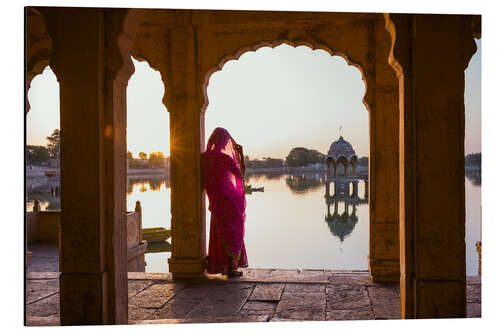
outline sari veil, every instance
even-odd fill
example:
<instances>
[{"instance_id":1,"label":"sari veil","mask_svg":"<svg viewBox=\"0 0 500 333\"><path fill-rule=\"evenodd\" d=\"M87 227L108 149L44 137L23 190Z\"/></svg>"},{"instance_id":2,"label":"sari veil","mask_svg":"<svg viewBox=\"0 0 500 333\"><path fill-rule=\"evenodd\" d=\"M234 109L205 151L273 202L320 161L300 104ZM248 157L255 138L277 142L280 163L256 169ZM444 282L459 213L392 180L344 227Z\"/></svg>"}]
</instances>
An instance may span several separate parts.
<instances>
[{"instance_id":1,"label":"sari veil","mask_svg":"<svg viewBox=\"0 0 500 333\"><path fill-rule=\"evenodd\" d=\"M206 151L202 154L203 180L209 202L209 209L212 215L210 235L208 273L215 273L222 270L220 262L214 263L215 257L222 258L222 250L234 260L241 262L240 267L246 264L246 252L242 263L241 253L245 252L243 239L244 235L245 210L246 204L242 172L244 172L244 164L240 163L241 155L235 148L236 144L226 129L218 127L212 133L207 143ZM221 248L217 249L220 242Z\"/></svg>"}]
</instances>

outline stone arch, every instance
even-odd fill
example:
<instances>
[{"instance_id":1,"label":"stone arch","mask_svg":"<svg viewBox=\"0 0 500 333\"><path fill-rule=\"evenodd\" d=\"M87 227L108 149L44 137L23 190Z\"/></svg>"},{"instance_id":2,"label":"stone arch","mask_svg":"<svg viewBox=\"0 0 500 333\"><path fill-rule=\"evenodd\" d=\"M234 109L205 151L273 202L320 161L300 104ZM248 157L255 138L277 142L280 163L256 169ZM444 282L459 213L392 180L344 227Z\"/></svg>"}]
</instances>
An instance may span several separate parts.
<instances>
[{"instance_id":1,"label":"stone arch","mask_svg":"<svg viewBox=\"0 0 500 333\"><path fill-rule=\"evenodd\" d=\"M349 66L353 66L359 70L365 87L365 92L362 98L362 102L368 112L372 112L371 104L368 100L372 93L372 89L371 84L369 84L364 70L360 62L355 61L349 57L347 53L341 51L328 46L324 43L318 42L312 37L308 36L306 37L302 36L298 39L288 35L288 38L284 38L275 40L264 40L248 46L241 46L234 52L224 56L218 60L217 64L209 68L202 79L202 87L203 104L200 112L204 115L209 103L207 92L210 78L212 74L223 69L224 65L229 61L233 60L237 60L244 54L248 52L254 52L263 47L269 47L274 49L276 47L285 44L293 47L302 46L308 47L312 50L322 50L327 52L331 57L336 56L342 57Z\"/></svg>"},{"instance_id":2,"label":"stone arch","mask_svg":"<svg viewBox=\"0 0 500 333\"><path fill-rule=\"evenodd\" d=\"M342 156L339 156L337 160L337 164L342 164L344 167L344 176L348 175L347 174L347 170L349 163L349 162L346 157Z\"/></svg>"},{"instance_id":3,"label":"stone arch","mask_svg":"<svg viewBox=\"0 0 500 333\"><path fill-rule=\"evenodd\" d=\"M52 39L48 33L44 18L40 12L34 8L28 7L26 10L26 71L25 102L25 112L28 113L30 109L28 94L33 78L42 73L45 68L49 65L50 57L52 50Z\"/></svg>"},{"instance_id":4,"label":"stone arch","mask_svg":"<svg viewBox=\"0 0 500 333\"><path fill-rule=\"evenodd\" d=\"M331 156L326 158L327 175L327 179L328 178L332 177L331 167L333 166L333 174L335 174L336 168L336 164L333 158Z\"/></svg>"}]
</instances>

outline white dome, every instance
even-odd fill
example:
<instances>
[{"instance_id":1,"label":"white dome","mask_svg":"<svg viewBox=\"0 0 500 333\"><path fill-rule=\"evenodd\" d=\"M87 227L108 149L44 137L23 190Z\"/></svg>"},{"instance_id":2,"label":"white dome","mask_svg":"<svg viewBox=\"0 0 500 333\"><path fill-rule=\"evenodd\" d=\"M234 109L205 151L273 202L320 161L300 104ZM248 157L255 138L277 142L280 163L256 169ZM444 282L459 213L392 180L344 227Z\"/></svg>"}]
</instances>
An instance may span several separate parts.
<instances>
[{"instance_id":1,"label":"white dome","mask_svg":"<svg viewBox=\"0 0 500 333\"><path fill-rule=\"evenodd\" d=\"M357 156L352 146L349 142L344 140L344 139L341 135L340 138L336 141L332 143L329 150L326 158L332 158L336 161L341 157L345 157L347 161L350 161L353 157L357 160Z\"/></svg>"}]
</instances>

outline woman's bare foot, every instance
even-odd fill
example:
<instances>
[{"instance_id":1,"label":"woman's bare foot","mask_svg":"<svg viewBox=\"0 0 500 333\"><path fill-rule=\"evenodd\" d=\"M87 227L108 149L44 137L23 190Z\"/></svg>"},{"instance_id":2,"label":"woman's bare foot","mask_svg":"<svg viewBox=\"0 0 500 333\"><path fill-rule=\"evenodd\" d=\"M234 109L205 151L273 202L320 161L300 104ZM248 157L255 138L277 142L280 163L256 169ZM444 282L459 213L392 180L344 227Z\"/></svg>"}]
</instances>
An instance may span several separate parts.
<instances>
[{"instance_id":1,"label":"woman's bare foot","mask_svg":"<svg viewBox=\"0 0 500 333\"><path fill-rule=\"evenodd\" d=\"M239 271L231 271L227 273L228 278L230 278L241 277L243 274L243 272Z\"/></svg>"}]
</instances>

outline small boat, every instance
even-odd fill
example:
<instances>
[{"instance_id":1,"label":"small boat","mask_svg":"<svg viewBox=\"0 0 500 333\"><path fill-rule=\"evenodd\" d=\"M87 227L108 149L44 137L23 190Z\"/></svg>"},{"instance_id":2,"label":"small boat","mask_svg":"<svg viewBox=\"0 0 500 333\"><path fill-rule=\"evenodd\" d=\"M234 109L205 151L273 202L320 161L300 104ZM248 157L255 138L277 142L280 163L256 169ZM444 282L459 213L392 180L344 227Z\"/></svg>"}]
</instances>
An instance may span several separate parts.
<instances>
[{"instance_id":1,"label":"small boat","mask_svg":"<svg viewBox=\"0 0 500 333\"><path fill-rule=\"evenodd\" d=\"M171 252L171 245L169 242L165 241L161 241L157 242L148 242L148 245L146 250L145 253L156 253Z\"/></svg>"},{"instance_id":2,"label":"small boat","mask_svg":"<svg viewBox=\"0 0 500 333\"><path fill-rule=\"evenodd\" d=\"M153 228L143 228L142 231L142 236L143 240L147 240L149 242L162 242L167 240L171 235L171 230L168 230L162 227L155 227Z\"/></svg>"},{"instance_id":3,"label":"small boat","mask_svg":"<svg viewBox=\"0 0 500 333\"><path fill-rule=\"evenodd\" d=\"M259 192L264 192L264 187L254 188L253 188L251 184L249 185L245 185L245 193Z\"/></svg>"}]
</instances>

